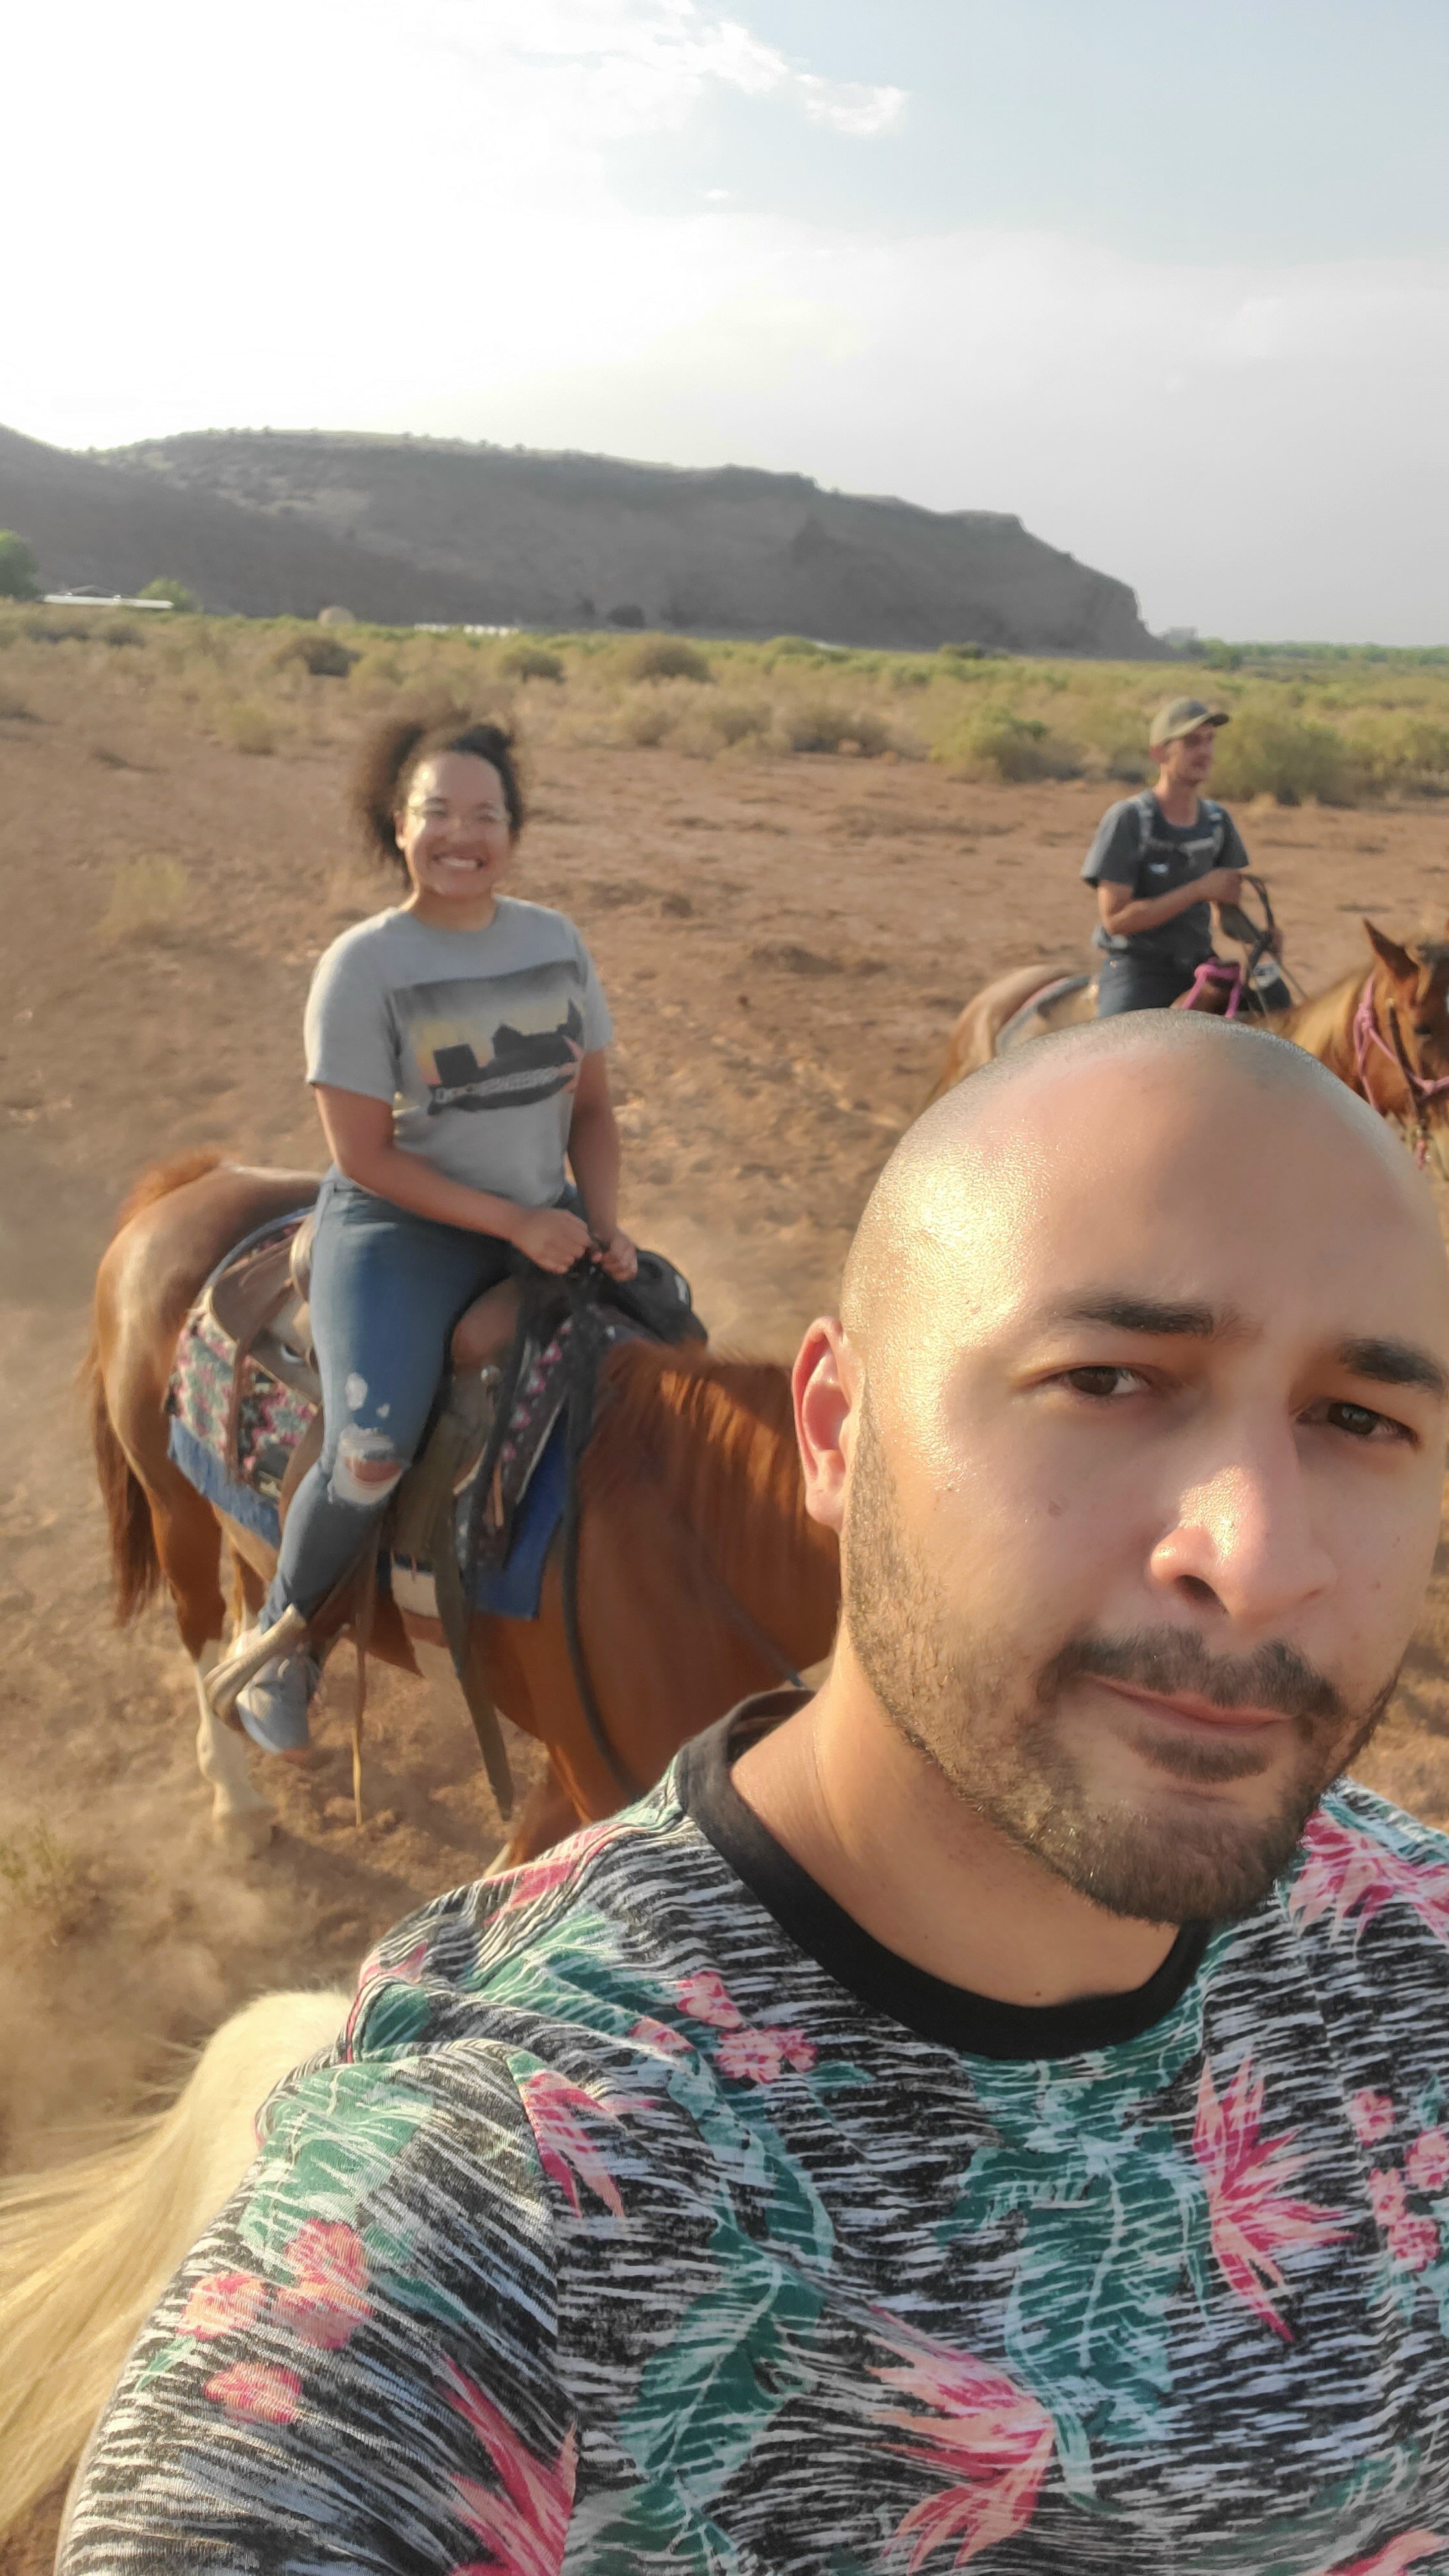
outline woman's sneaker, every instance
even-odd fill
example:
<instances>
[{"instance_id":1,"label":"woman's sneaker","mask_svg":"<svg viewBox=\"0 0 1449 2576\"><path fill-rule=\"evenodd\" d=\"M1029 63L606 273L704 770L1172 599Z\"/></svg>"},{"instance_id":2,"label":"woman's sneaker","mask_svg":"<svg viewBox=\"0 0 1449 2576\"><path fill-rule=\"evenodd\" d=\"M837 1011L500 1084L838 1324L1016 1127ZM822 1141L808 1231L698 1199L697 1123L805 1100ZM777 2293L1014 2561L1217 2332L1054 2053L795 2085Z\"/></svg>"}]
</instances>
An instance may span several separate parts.
<instances>
[{"instance_id":1,"label":"woman's sneaker","mask_svg":"<svg viewBox=\"0 0 1449 2576\"><path fill-rule=\"evenodd\" d=\"M267 1753L286 1754L305 1750L309 1742L308 1710L321 1678L321 1664L316 1657L306 1651L289 1653L268 1663L240 1693L234 1706L249 1738Z\"/></svg>"}]
</instances>

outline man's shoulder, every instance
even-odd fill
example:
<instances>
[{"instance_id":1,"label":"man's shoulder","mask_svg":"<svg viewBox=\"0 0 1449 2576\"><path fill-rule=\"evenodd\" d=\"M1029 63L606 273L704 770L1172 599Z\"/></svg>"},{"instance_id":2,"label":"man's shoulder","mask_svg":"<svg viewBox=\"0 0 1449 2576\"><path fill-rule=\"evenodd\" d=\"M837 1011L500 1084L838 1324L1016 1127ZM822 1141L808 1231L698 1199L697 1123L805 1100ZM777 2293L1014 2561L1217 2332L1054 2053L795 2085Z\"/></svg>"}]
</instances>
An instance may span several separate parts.
<instances>
[{"instance_id":1,"label":"man's shoulder","mask_svg":"<svg viewBox=\"0 0 1449 2576\"><path fill-rule=\"evenodd\" d=\"M451 1891L396 1926L363 1963L343 2045L353 2061L490 2044L563 2063L673 2046L667 2031L679 2021L715 1905L728 1898L727 1874L666 1783L623 1814L586 1828L530 1864ZM689 1958L683 1955L678 1926L687 1918L696 1926Z\"/></svg>"},{"instance_id":2,"label":"man's shoulder","mask_svg":"<svg viewBox=\"0 0 1449 2576\"><path fill-rule=\"evenodd\" d=\"M1355 1948L1371 1925L1378 1923L1422 1949L1438 1952L1449 1969L1449 1837L1355 1781L1344 1779L1325 1795L1307 1824L1296 1860L1282 1884L1289 1917L1301 1927L1318 1926Z\"/></svg>"},{"instance_id":3,"label":"man's shoulder","mask_svg":"<svg viewBox=\"0 0 1449 2576\"><path fill-rule=\"evenodd\" d=\"M1143 839L1143 813L1141 799L1136 796L1117 800L1104 813L1098 825L1082 873L1090 881L1096 878L1105 860L1135 861Z\"/></svg>"}]
</instances>

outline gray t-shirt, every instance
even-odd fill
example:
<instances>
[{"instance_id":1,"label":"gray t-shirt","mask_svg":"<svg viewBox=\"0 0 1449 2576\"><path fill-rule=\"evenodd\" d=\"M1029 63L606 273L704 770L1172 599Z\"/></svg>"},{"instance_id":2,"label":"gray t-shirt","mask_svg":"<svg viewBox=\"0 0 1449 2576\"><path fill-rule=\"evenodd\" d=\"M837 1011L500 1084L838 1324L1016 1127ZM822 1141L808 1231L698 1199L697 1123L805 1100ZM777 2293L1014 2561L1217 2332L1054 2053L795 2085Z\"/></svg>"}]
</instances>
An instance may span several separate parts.
<instances>
[{"instance_id":1,"label":"gray t-shirt","mask_svg":"<svg viewBox=\"0 0 1449 2576\"><path fill-rule=\"evenodd\" d=\"M1149 792L1113 805L1101 822L1081 874L1093 886L1104 880L1129 887L1135 899L1150 901L1222 866L1243 869L1250 863L1233 821L1221 805L1201 799L1195 823L1179 827L1166 821L1154 795ZM1151 957L1190 973L1213 953L1210 907L1206 902L1194 905L1157 929L1123 936L1110 934L1100 924L1094 935L1095 945L1111 954Z\"/></svg>"},{"instance_id":2,"label":"gray t-shirt","mask_svg":"<svg viewBox=\"0 0 1449 2576\"><path fill-rule=\"evenodd\" d=\"M501 896L492 922L476 932L433 929L402 909L390 909L347 930L324 952L313 977L304 1020L308 1080L392 1103L395 1143L458 1181L526 1206L552 1206L563 1193L573 1094L582 1057L607 1045L613 1028L595 970L577 928L561 913Z\"/></svg>"}]
</instances>

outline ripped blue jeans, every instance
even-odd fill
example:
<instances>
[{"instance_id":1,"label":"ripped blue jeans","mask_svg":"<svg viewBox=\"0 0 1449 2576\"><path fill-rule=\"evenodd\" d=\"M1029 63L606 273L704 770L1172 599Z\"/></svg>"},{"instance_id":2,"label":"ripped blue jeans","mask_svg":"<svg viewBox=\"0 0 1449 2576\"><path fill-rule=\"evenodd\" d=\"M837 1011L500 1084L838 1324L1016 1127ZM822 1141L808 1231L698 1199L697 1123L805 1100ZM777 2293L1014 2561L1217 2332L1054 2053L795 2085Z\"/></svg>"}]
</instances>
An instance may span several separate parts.
<instances>
[{"instance_id":1,"label":"ripped blue jeans","mask_svg":"<svg viewBox=\"0 0 1449 2576\"><path fill-rule=\"evenodd\" d=\"M263 1618L270 1622L289 1604L310 1613L342 1578L361 1553L369 1522L383 1509L423 1438L443 1375L452 1328L474 1298L523 1266L520 1254L499 1238L447 1226L400 1208L332 1171L322 1182L309 1297L324 1404L324 1446L291 1502Z\"/></svg>"}]
</instances>

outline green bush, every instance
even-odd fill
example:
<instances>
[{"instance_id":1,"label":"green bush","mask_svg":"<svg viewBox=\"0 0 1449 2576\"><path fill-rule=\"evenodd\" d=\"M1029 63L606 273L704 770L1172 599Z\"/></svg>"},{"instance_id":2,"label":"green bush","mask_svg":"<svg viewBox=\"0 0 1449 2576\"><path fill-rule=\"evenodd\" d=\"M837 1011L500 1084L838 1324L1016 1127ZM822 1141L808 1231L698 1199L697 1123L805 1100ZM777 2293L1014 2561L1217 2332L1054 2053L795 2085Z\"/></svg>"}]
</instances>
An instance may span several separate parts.
<instances>
[{"instance_id":1,"label":"green bush","mask_svg":"<svg viewBox=\"0 0 1449 2576\"><path fill-rule=\"evenodd\" d=\"M500 658L499 669L503 675L522 681L534 679L561 684L566 678L565 666L559 655L540 645L528 642L521 642L509 647Z\"/></svg>"},{"instance_id":2,"label":"green bush","mask_svg":"<svg viewBox=\"0 0 1449 2576\"><path fill-rule=\"evenodd\" d=\"M1365 787L1378 794L1394 789L1432 790L1449 784L1449 727L1417 714L1405 713L1365 717L1354 725L1347 738L1348 754Z\"/></svg>"},{"instance_id":3,"label":"green bush","mask_svg":"<svg viewBox=\"0 0 1449 2576\"><path fill-rule=\"evenodd\" d=\"M361 656L359 652L343 643L335 630L309 629L292 638L278 650L274 658L278 668L294 662L299 663L312 675L346 679Z\"/></svg>"},{"instance_id":4,"label":"green bush","mask_svg":"<svg viewBox=\"0 0 1449 2576\"><path fill-rule=\"evenodd\" d=\"M199 601L193 592L183 583L174 577L160 576L147 583L137 595L144 599L166 600L177 612L195 613L199 608Z\"/></svg>"},{"instance_id":5,"label":"green bush","mask_svg":"<svg viewBox=\"0 0 1449 2576\"><path fill-rule=\"evenodd\" d=\"M1353 767L1346 742L1332 727L1250 706L1237 714L1221 736L1209 789L1232 800L1267 794L1284 806L1294 806L1311 797L1327 805L1352 802Z\"/></svg>"},{"instance_id":6,"label":"green bush","mask_svg":"<svg viewBox=\"0 0 1449 2576\"><path fill-rule=\"evenodd\" d=\"M650 635L625 652L620 662L624 677L633 682L679 679L699 683L709 683L713 677L712 667L703 652L685 639Z\"/></svg>"},{"instance_id":7,"label":"green bush","mask_svg":"<svg viewBox=\"0 0 1449 2576\"><path fill-rule=\"evenodd\" d=\"M39 595L38 563L34 552L16 532L0 529L0 597L19 600L31 600Z\"/></svg>"},{"instance_id":8,"label":"green bush","mask_svg":"<svg viewBox=\"0 0 1449 2576\"><path fill-rule=\"evenodd\" d=\"M936 755L969 776L1016 784L1071 777L1080 773L1081 762L1073 746L1054 734L1042 720L1019 717L1003 707L985 706L939 745Z\"/></svg>"}]
</instances>

